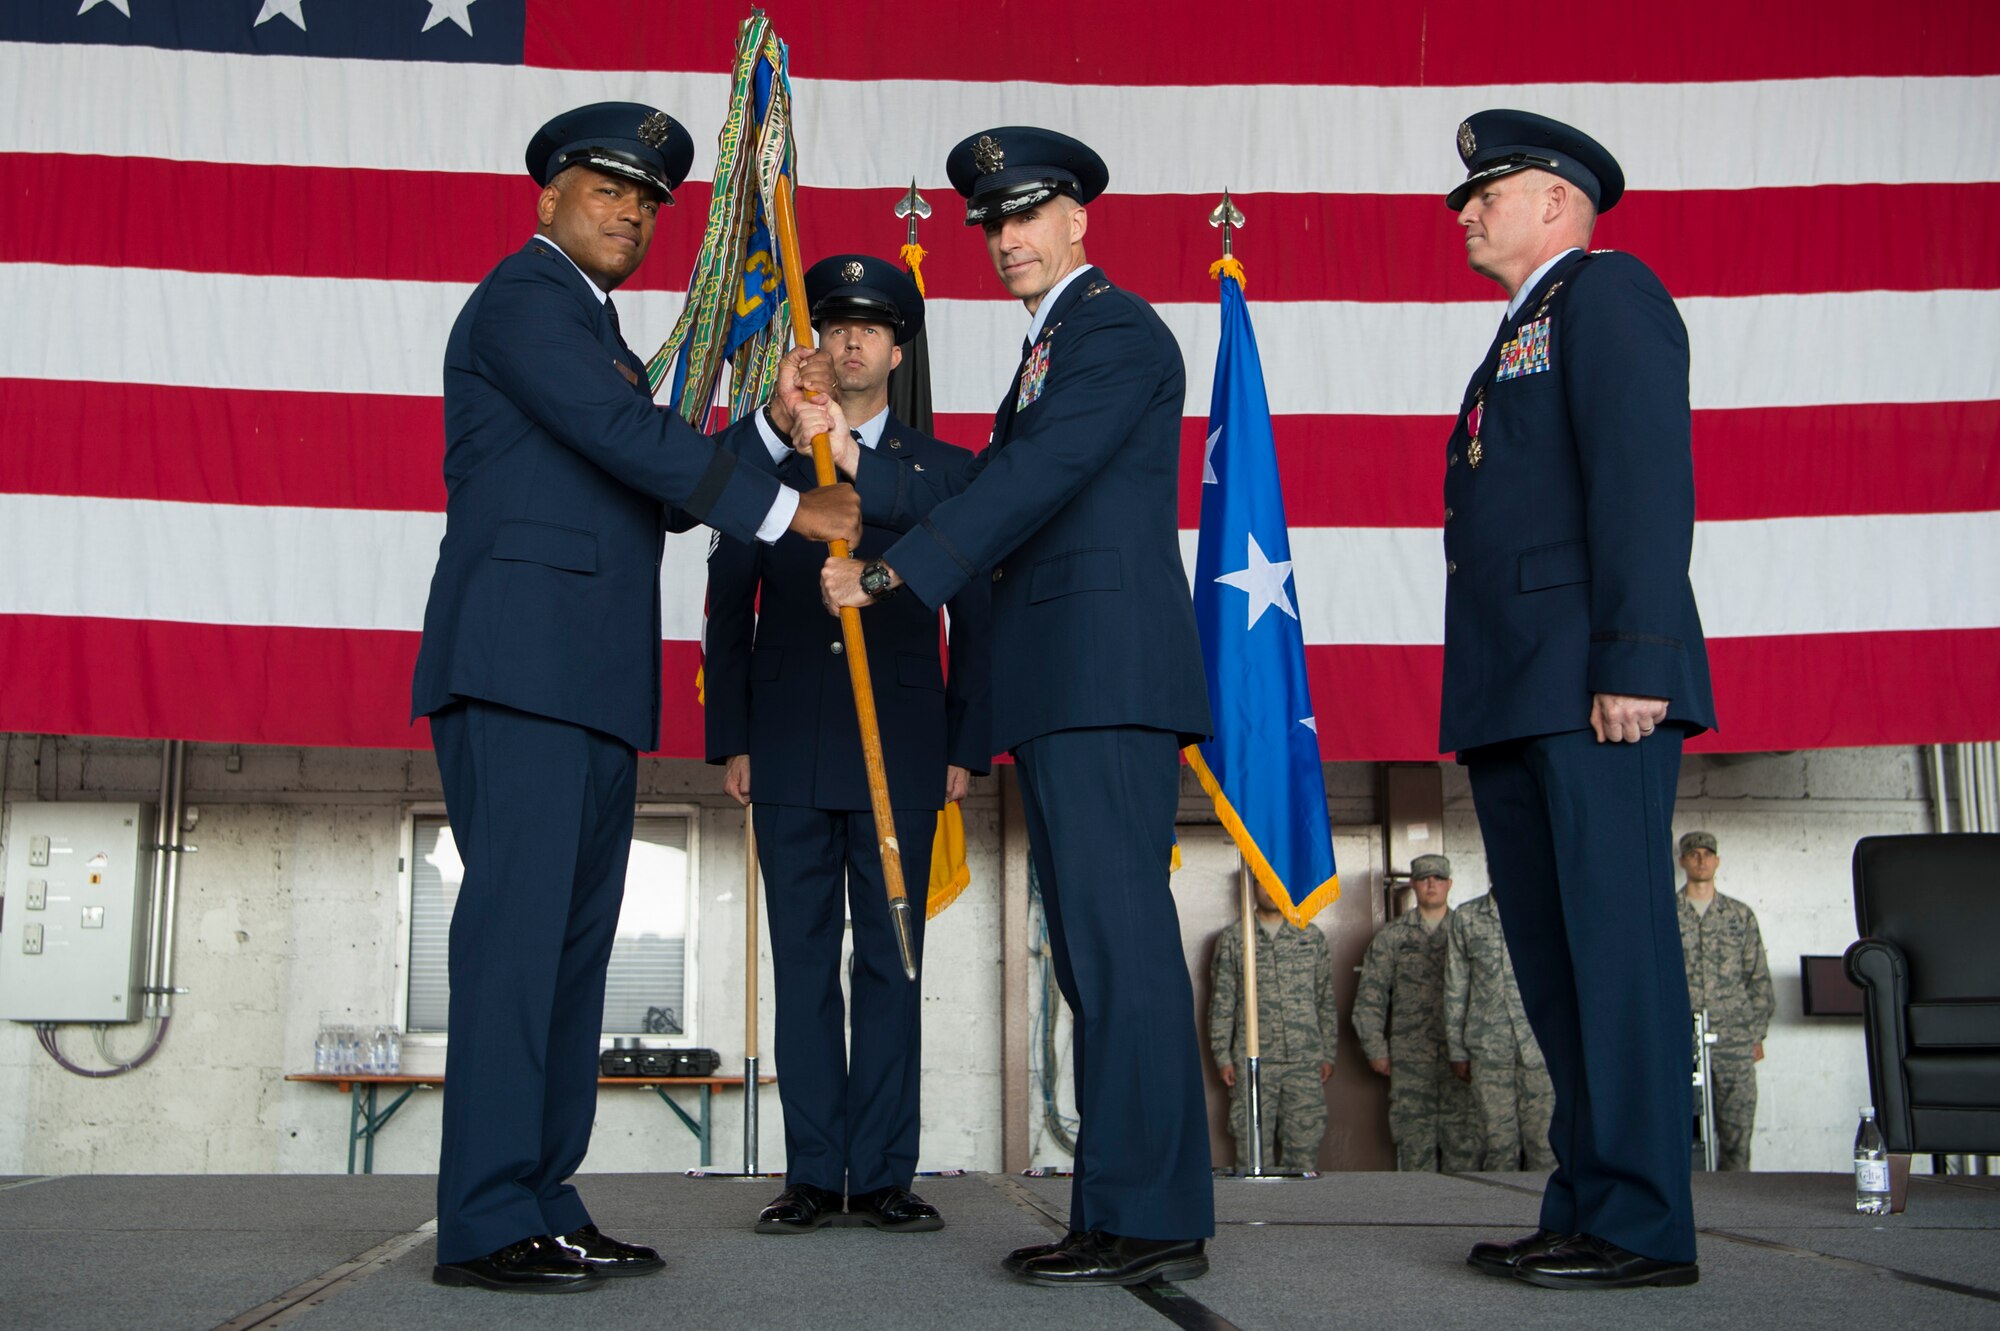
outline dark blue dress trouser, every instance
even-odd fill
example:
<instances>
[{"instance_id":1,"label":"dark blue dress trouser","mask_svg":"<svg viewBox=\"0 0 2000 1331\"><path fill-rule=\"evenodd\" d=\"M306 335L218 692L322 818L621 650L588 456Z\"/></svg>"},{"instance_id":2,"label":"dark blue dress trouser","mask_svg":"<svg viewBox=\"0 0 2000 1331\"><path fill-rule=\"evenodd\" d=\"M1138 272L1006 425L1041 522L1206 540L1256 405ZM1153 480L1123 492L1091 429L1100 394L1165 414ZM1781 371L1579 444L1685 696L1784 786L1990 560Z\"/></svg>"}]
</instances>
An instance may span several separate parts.
<instances>
[{"instance_id":1,"label":"dark blue dress trouser","mask_svg":"<svg viewBox=\"0 0 2000 1331\"><path fill-rule=\"evenodd\" d=\"M774 1048L787 1145L787 1186L807 1184L838 1193L863 1193L887 1186L910 1187L915 1174L920 1134L921 983L905 976L886 900L873 814L758 803L753 807L772 943L776 1014ZM896 810L895 818L919 964L936 810ZM840 970L845 902L853 930L851 1054L847 1048Z\"/></svg>"},{"instance_id":2,"label":"dark blue dress trouser","mask_svg":"<svg viewBox=\"0 0 2000 1331\"><path fill-rule=\"evenodd\" d=\"M465 871L451 923L449 1030L438 1190L438 1261L476 1258L528 1236L574 1231L590 1219L569 1178L586 1154L594 1118L606 971L621 905L634 813L636 758L631 746L594 730L480 701L464 701L433 714L430 722L452 829Z\"/></svg>"},{"instance_id":3,"label":"dark blue dress trouser","mask_svg":"<svg viewBox=\"0 0 2000 1331\"><path fill-rule=\"evenodd\" d=\"M1587 1233L1656 1260L1692 1261L1696 1254L1689 1165L1691 1130L1691 1017L1675 906L1671 827L1683 738L1682 729L1668 724L1640 743L1598 743L1587 729L1470 750L1465 756L1495 893L1526 1013L1546 1059L1556 1098L1550 1138L1557 1164L1545 1191L1540 1224L1551 1231Z\"/></svg>"},{"instance_id":4,"label":"dark blue dress trouser","mask_svg":"<svg viewBox=\"0 0 2000 1331\"><path fill-rule=\"evenodd\" d=\"M1176 737L1166 731L1126 727L1058 731L1024 742L1015 751L1030 844L1047 917L1057 981L1074 1017L1073 1056L1080 1120L1069 1225L1151 1240L1206 1238L1214 1233L1211 1158L1191 985L1168 875L1180 783Z\"/></svg>"}]
</instances>

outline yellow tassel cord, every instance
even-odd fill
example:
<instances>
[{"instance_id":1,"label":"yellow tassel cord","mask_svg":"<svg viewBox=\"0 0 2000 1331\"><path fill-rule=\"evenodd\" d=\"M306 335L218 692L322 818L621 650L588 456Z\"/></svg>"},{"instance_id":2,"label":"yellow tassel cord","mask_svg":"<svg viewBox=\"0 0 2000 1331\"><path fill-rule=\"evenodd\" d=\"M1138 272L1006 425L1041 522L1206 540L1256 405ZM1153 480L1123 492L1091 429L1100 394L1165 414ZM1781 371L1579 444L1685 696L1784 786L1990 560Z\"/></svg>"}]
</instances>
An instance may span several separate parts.
<instances>
[{"instance_id":1,"label":"yellow tassel cord","mask_svg":"<svg viewBox=\"0 0 2000 1331\"><path fill-rule=\"evenodd\" d=\"M1285 886L1272 868L1200 755L1198 746L1188 746L1183 752L1203 788L1210 796L1220 820L1230 833L1246 863L1275 902L1286 919L1296 927L1302 927L1326 906L1339 898L1340 890L1338 873L1315 887L1302 903L1295 906Z\"/></svg>"},{"instance_id":2,"label":"yellow tassel cord","mask_svg":"<svg viewBox=\"0 0 2000 1331\"><path fill-rule=\"evenodd\" d=\"M1247 279L1243 267L1234 256L1226 256L1211 264L1208 271L1211 279L1215 280L1224 275L1234 278L1241 287L1247 290Z\"/></svg>"},{"instance_id":3,"label":"yellow tassel cord","mask_svg":"<svg viewBox=\"0 0 2000 1331\"><path fill-rule=\"evenodd\" d=\"M1177 838L1171 847L1170 860L1170 873L1179 871L1183 866L1181 851Z\"/></svg>"},{"instance_id":4,"label":"yellow tassel cord","mask_svg":"<svg viewBox=\"0 0 2000 1331\"><path fill-rule=\"evenodd\" d=\"M694 681L698 704L705 707L705 666L699 666Z\"/></svg>"},{"instance_id":5,"label":"yellow tassel cord","mask_svg":"<svg viewBox=\"0 0 2000 1331\"><path fill-rule=\"evenodd\" d=\"M900 256L916 285L921 295L927 295L921 269L921 264L928 254L919 244L907 243L901 247Z\"/></svg>"},{"instance_id":6,"label":"yellow tassel cord","mask_svg":"<svg viewBox=\"0 0 2000 1331\"><path fill-rule=\"evenodd\" d=\"M970 884L970 872L966 860L966 840L960 805L952 801L939 812L932 852L925 919L933 919L956 900Z\"/></svg>"}]
</instances>

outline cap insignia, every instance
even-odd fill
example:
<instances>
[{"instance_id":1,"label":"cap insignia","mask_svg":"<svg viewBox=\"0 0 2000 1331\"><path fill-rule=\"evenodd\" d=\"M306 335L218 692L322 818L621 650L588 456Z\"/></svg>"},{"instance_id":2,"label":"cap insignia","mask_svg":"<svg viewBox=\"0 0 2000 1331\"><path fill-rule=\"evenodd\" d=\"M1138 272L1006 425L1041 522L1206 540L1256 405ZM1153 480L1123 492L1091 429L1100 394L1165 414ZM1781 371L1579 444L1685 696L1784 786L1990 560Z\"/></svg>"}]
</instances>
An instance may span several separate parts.
<instances>
[{"instance_id":1,"label":"cap insignia","mask_svg":"<svg viewBox=\"0 0 2000 1331\"><path fill-rule=\"evenodd\" d=\"M973 154L976 167L983 174L992 174L1002 169L1004 164L1004 153L998 141L989 135L982 135L974 145Z\"/></svg>"},{"instance_id":2,"label":"cap insignia","mask_svg":"<svg viewBox=\"0 0 2000 1331\"><path fill-rule=\"evenodd\" d=\"M1477 147L1476 137L1470 123L1466 121L1461 123L1457 132L1457 145L1462 158L1469 162Z\"/></svg>"},{"instance_id":3,"label":"cap insignia","mask_svg":"<svg viewBox=\"0 0 2000 1331\"><path fill-rule=\"evenodd\" d=\"M848 283L860 283L864 277L864 268L860 262L851 260L844 265L841 270L841 278Z\"/></svg>"},{"instance_id":4,"label":"cap insignia","mask_svg":"<svg viewBox=\"0 0 2000 1331\"><path fill-rule=\"evenodd\" d=\"M656 150L663 149L670 137L673 122L664 112L655 111L638 125L637 135L644 142Z\"/></svg>"}]
</instances>

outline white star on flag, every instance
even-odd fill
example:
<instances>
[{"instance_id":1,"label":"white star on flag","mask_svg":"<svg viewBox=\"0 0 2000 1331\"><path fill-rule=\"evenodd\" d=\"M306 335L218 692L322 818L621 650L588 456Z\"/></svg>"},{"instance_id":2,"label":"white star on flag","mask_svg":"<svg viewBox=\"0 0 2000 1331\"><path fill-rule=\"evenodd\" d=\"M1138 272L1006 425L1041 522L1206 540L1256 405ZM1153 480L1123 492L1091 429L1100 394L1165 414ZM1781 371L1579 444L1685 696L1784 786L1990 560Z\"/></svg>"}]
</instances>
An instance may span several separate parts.
<instances>
[{"instance_id":1,"label":"white star on flag","mask_svg":"<svg viewBox=\"0 0 2000 1331\"><path fill-rule=\"evenodd\" d=\"M1246 568L1218 576L1215 581L1244 591L1248 597L1248 628L1254 628L1266 609L1275 606L1295 620L1299 618L1285 589L1285 584L1291 576L1293 561L1272 562L1268 559L1252 534L1247 537L1248 549Z\"/></svg>"},{"instance_id":2,"label":"white star on flag","mask_svg":"<svg viewBox=\"0 0 2000 1331\"><path fill-rule=\"evenodd\" d=\"M1206 437L1203 468L1203 484L1218 484L1218 478L1213 468L1213 453L1222 433L1222 428L1219 426Z\"/></svg>"},{"instance_id":3,"label":"white star on flag","mask_svg":"<svg viewBox=\"0 0 2000 1331\"><path fill-rule=\"evenodd\" d=\"M263 0L262 8L253 22L254 28L281 16L290 20L302 31L306 31L306 22L303 12L303 0Z\"/></svg>"},{"instance_id":4,"label":"white star on flag","mask_svg":"<svg viewBox=\"0 0 2000 1331\"><path fill-rule=\"evenodd\" d=\"M129 4L130 0L83 0L77 13L80 16L102 3L108 3L126 17L131 18Z\"/></svg>"},{"instance_id":5,"label":"white star on flag","mask_svg":"<svg viewBox=\"0 0 2000 1331\"><path fill-rule=\"evenodd\" d=\"M468 36L474 32L468 10L476 0L430 0L430 9L421 31L428 31L447 19L461 27Z\"/></svg>"},{"instance_id":6,"label":"white star on flag","mask_svg":"<svg viewBox=\"0 0 2000 1331\"><path fill-rule=\"evenodd\" d=\"M1309 729L1316 735L1317 731L1316 716L1309 716L1302 718L1299 723Z\"/></svg>"}]
</instances>

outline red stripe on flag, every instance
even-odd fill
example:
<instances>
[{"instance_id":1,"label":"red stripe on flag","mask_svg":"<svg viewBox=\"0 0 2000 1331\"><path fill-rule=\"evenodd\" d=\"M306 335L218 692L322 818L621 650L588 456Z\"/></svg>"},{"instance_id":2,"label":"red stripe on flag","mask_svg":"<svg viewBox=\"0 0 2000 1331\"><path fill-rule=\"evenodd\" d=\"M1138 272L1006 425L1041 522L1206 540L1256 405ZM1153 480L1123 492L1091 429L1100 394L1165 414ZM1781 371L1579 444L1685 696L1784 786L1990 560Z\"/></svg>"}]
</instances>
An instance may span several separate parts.
<instances>
[{"instance_id":1,"label":"red stripe on flag","mask_svg":"<svg viewBox=\"0 0 2000 1331\"><path fill-rule=\"evenodd\" d=\"M307 277L475 283L533 232L535 187L526 177L311 168L36 154L0 154L0 173L19 203L0 239L0 261ZM1601 223L1593 243L1641 255L1676 296L1739 296L1799 292L2000 288L2000 246L1992 245L1987 220L2000 210L2000 183L1830 186L1736 191L1635 192ZM1239 196L1250 222L1238 243L1253 301L1334 300L1385 302L1502 301L1501 290L1465 267L1457 222L1440 201L1450 176L1440 176L1438 195L1271 194ZM1093 207L1089 255L1117 280L1156 302L1206 302L1216 299L1206 268L1218 252L1216 234L1202 223L1212 198L1112 193ZM798 204L809 257L844 251L894 255L904 233L892 210L902 191L805 188ZM947 192L926 232L925 287L933 298L1006 300L978 232L960 225L957 197ZM677 290L684 286L710 196L706 182L690 182L663 220L631 290ZM36 201L60 196L81 173L124 198L174 198L172 210L121 209L84 226Z\"/></svg>"},{"instance_id":2,"label":"red stripe on flag","mask_svg":"<svg viewBox=\"0 0 2000 1331\"><path fill-rule=\"evenodd\" d=\"M249 391L102 383L83 391L59 381L0 379L0 418L8 421L10 446L0 450L0 492L193 502L438 512L444 507L442 402L435 398ZM1992 459L2000 431L2000 401L1697 412L1695 422L1698 517L1711 520L2000 510L2000 467ZM1447 417L1279 416L1273 420L1290 526L1418 527L1439 525ZM1198 527L1205 420L1191 416L1183 421L1179 523ZM992 420L984 415L946 414L936 421L941 438L982 449Z\"/></svg>"},{"instance_id":3,"label":"red stripe on flag","mask_svg":"<svg viewBox=\"0 0 2000 1331\"><path fill-rule=\"evenodd\" d=\"M1718 520L2000 510L2000 467L1993 458L2000 439L2000 401L1697 411L1693 428L1698 520ZM1420 527L1441 525L1445 447L1453 425L1450 417L1276 416L1272 424L1290 527ZM1183 419L1178 524L1198 528L1207 422L1199 416ZM990 417L944 416L937 422L941 434L957 443L990 429Z\"/></svg>"},{"instance_id":4,"label":"red stripe on flag","mask_svg":"<svg viewBox=\"0 0 2000 1331\"><path fill-rule=\"evenodd\" d=\"M405 722L417 633L246 627L103 619L0 615L0 659L37 664L16 674L0 697L0 731L46 732L223 742L403 748L426 746L425 728ZM2000 629L1718 639L1709 644L1723 729L1695 742L1698 750L1735 751L2000 739L2000 716L1967 714L1962 702L2000 691ZM1436 724L1442 649L1359 645L1307 648L1322 754L1329 760L1430 760ZM668 641L663 649L663 755L699 759L704 755L702 716L692 689L700 651L694 642Z\"/></svg>"},{"instance_id":5,"label":"red stripe on flag","mask_svg":"<svg viewBox=\"0 0 2000 1331\"><path fill-rule=\"evenodd\" d=\"M1331 4L1287 6L1281 15L1238 14L1195 0L1017 0L1004 6L930 6L905 24L858 21L852 10L799 0L768 0L763 6L791 50L792 72L801 78L1004 80L1132 85L1320 84L1482 86L1530 77L1537 83L1726 81L1814 76L1932 76L2000 73L2000 25L1988 0L1910 0L1889 7L1870 0L1781 0L1747 5L1735 0L1686 0L1672 7L1599 8L1534 46L1530 72L1505 61L1515 12L1478 0L1426 0L1420 4ZM526 63L560 68L722 71L728 67L743 9L724 5L660 5L651 0L605 0L583 7L530 0L527 10Z\"/></svg>"},{"instance_id":6,"label":"red stripe on flag","mask_svg":"<svg viewBox=\"0 0 2000 1331\"><path fill-rule=\"evenodd\" d=\"M442 400L438 398L210 389L117 383L74 384L47 380L0 379L0 418L8 422L9 445L0 449L0 491L174 501L440 512L444 509Z\"/></svg>"},{"instance_id":7,"label":"red stripe on flag","mask_svg":"<svg viewBox=\"0 0 2000 1331\"><path fill-rule=\"evenodd\" d=\"M254 627L118 619L0 615L0 660L35 664L14 674L0 696L0 732L59 733L217 742L388 748L428 747L427 724L408 721L410 682L421 637L413 632ZM704 754L702 717L693 689L701 652L695 642L672 640L663 643L663 754L700 759Z\"/></svg>"}]
</instances>

